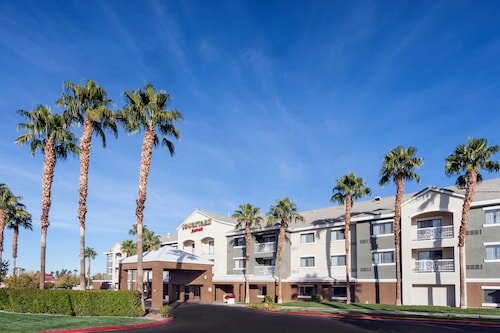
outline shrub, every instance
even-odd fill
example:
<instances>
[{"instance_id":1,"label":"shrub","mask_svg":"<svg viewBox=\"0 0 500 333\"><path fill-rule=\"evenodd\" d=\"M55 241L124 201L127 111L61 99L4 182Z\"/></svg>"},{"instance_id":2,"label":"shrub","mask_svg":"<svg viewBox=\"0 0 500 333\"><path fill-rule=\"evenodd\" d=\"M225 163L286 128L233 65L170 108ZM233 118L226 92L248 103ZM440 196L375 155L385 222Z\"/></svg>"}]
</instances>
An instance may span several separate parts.
<instances>
[{"instance_id":1,"label":"shrub","mask_svg":"<svg viewBox=\"0 0 500 333\"><path fill-rule=\"evenodd\" d=\"M170 306L166 305L165 305L161 307L159 311L160 317L161 315L164 319L165 318L169 317L171 313L171 310Z\"/></svg>"},{"instance_id":2,"label":"shrub","mask_svg":"<svg viewBox=\"0 0 500 333\"><path fill-rule=\"evenodd\" d=\"M56 283L57 288L70 289L75 286L79 285L79 279L80 278L75 275L70 274L66 274L59 277Z\"/></svg>"},{"instance_id":3,"label":"shrub","mask_svg":"<svg viewBox=\"0 0 500 333\"><path fill-rule=\"evenodd\" d=\"M316 294L313 294L311 297L311 301L316 302L321 302L321 298L320 295Z\"/></svg>"},{"instance_id":4,"label":"shrub","mask_svg":"<svg viewBox=\"0 0 500 333\"><path fill-rule=\"evenodd\" d=\"M42 313L84 316L142 316L143 314L140 299L140 293L135 291L90 291L56 290L40 290L0 289L0 309L16 312L31 313Z\"/></svg>"},{"instance_id":5,"label":"shrub","mask_svg":"<svg viewBox=\"0 0 500 333\"><path fill-rule=\"evenodd\" d=\"M19 275L6 278L4 282L6 287L10 289L38 289L39 285L39 275L36 273L22 273Z\"/></svg>"},{"instance_id":6,"label":"shrub","mask_svg":"<svg viewBox=\"0 0 500 333\"><path fill-rule=\"evenodd\" d=\"M279 308L277 304L273 302L269 303L268 303L262 302L264 303L254 303L248 304L248 306L249 308L267 310L275 310Z\"/></svg>"},{"instance_id":7,"label":"shrub","mask_svg":"<svg viewBox=\"0 0 500 333\"><path fill-rule=\"evenodd\" d=\"M274 303L274 298L271 296L267 295L266 297L265 295L263 302L266 303Z\"/></svg>"}]
</instances>

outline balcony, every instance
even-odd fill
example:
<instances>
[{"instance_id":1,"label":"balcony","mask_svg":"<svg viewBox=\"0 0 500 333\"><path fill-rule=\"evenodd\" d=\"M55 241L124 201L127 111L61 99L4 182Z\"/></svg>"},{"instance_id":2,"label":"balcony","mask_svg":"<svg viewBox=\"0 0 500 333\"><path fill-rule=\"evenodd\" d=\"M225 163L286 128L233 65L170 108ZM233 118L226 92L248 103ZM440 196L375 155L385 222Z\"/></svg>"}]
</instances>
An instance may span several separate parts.
<instances>
[{"instance_id":1,"label":"balcony","mask_svg":"<svg viewBox=\"0 0 500 333\"><path fill-rule=\"evenodd\" d=\"M454 263L454 259L441 259L437 260L415 260L414 265L413 272L418 273L446 272L454 272L455 270Z\"/></svg>"},{"instance_id":2,"label":"balcony","mask_svg":"<svg viewBox=\"0 0 500 333\"><path fill-rule=\"evenodd\" d=\"M275 266L255 266L254 269L254 274L257 275L274 275L275 270Z\"/></svg>"},{"instance_id":3,"label":"balcony","mask_svg":"<svg viewBox=\"0 0 500 333\"><path fill-rule=\"evenodd\" d=\"M275 242L267 242L263 243L257 243L255 244L254 253L265 253L274 252L275 250Z\"/></svg>"},{"instance_id":4,"label":"balcony","mask_svg":"<svg viewBox=\"0 0 500 333\"><path fill-rule=\"evenodd\" d=\"M424 228L420 228L416 229L416 236L415 238L417 241L430 240L440 239L453 238L453 225L446 225L448 226L434 227Z\"/></svg>"}]
</instances>

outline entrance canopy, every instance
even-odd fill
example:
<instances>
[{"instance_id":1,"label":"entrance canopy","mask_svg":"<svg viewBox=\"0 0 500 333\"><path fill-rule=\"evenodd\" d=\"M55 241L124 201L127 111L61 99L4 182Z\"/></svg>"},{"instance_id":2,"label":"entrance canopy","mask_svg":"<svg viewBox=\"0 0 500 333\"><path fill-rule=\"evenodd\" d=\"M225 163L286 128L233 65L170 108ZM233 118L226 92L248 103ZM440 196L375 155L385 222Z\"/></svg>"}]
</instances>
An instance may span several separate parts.
<instances>
[{"instance_id":1,"label":"entrance canopy","mask_svg":"<svg viewBox=\"0 0 500 333\"><path fill-rule=\"evenodd\" d=\"M143 257L143 262L166 262L180 264L188 264L213 265L212 261L205 259L184 251L168 246L164 246L158 249L150 251L144 252ZM121 259L120 263L123 264L137 263L137 255L136 255Z\"/></svg>"}]
</instances>

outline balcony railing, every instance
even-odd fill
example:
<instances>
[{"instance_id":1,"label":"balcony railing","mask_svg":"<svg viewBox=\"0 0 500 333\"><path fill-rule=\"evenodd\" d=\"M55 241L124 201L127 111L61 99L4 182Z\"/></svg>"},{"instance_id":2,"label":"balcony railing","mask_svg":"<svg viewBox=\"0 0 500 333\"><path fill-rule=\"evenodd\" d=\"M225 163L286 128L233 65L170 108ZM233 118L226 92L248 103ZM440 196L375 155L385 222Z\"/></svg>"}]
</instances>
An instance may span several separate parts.
<instances>
[{"instance_id":1,"label":"balcony railing","mask_svg":"<svg viewBox=\"0 0 500 333\"><path fill-rule=\"evenodd\" d=\"M274 275L275 270L275 266L255 266L254 269L254 274L257 275Z\"/></svg>"},{"instance_id":2,"label":"balcony railing","mask_svg":"<svg viewBox=\"0 0 500 333\"><path fill-rule=\"evenodd\" d=\"M254 253L259 253L274 252L275 248L275 242L267 242L263 243L256 243L255 246Z\"/></svg>"},{"instance_id":3,"label":"balcony railing","mask_svg":"<svg viewBox=\"0 0 500 333\"><path fill-rule=\"evenodd\" d=\"M414 266L413 271L417 273L434 272L455 272L454 259L440 259L438 260L416 260Z\"/></svg>"},{"instance_id":4,"label":"balcony railing","mask_svg":"<svg viewBox=\"0 0 500 333\"><path fill-rule=\"evenodd\" d=\"M417 235L416 240L420 241L423 240L429 240L438 239L453 238L453 225L449 225L447 226L437 227L421 228L417 229Z\"/></svg>"}]
</instances>

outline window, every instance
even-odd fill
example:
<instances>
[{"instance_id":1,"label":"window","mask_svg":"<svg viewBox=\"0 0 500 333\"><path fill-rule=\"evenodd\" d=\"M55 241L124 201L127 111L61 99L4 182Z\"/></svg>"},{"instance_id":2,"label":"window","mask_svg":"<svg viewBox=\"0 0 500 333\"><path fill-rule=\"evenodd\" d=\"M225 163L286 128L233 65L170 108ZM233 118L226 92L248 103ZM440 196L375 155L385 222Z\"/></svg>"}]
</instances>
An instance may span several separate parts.
<instances>
[{"instance_id":1,"label":"window","mask_svg":"<svg viewBox=\"0 0 500 333\"><path fill-rule=\"evenodd\" d=\"M500 303L500 290L498 289L485 289L483 290L484 296L484 303L489 304L495 305L499 305Z\"/></svg>"},{"instance_id":2,"label":"window","mask_svg":"<svg viewBox=\"0 0 500 333\"><path fill-rule=\"evenodd\" d=\"M212 240L208 242L208 254L214 254L214 241Z\"/></svg>"},{"instance_id":3,"label":"window","mask_svg":"<svg viewBox=\"0 0 500 333\"><path fill-rule=\"evenodd\" d=\"M373 263L376 265L386 264L390 264L394 263L394 252L395 251L392 250L388 251L373 252Z\"/></svg>"},{"instance_id":4,"label":"window","mask_svg":"<svg viewBox=\"0 0 500 333\"><path fill-rule=\"evenodd\" d=\"M259 242L262 243L271 243L275 242L275 236L263 236L261 241Z\"/></svg>"},{"instance_id":5,"label":"window","mask_svg":"<svg viewBox=\"0 0 500 333\"><path fill-rule=\"evenodd\" d=\"M234 270L243 270L245 267L245 259L243 258L237 258L239 259L234 259Z\"/></svg>"},{"instance_id":6,"label":"window","mask_svg":"<svg viewBox=\"0 0 500 333\"><path fill-rule=\"evenodd\" d=\"M418 260L438 260L442 259L442 250L431 250L427 251L418 251Z\"/></svg>"},{"instance_id":7,"label":"window","mask_svg":"<svg viewBox=\"0 0 500 333\"><path fill-rule=\"evenodd\" d=\"M500 260L500 244L496 245L487 245L486 248L486 260Z\"/></svg>"},{"instance_id":8,"label":"window","mask_svg":"<svg viewBox=\"0 0 500 333\"><path fill-rule=\"evenodd\" d=\"M344 255L335 255L331 256L331 265L334 266L345 266L346 264L346 256Z\"/></svg>"},{"instance_id":9,"label":"window","mask_svg":"<svg viewBox=\"0 0 500 333\"><path fill-rule=\"evenodd\" d=\"M267 295L267 286L265 285L258 285L258 295L259 297L263 297Z\"/></svg>"},{"instance_id":10,"label":"window","mask_svg":"<svg viewBox=\"0 0 500 333\"><path fill-rule=\"evenodd\" d=\"M500 224L500 209L496 209L494 210L489 210L485 211L485 224L488 225Z\"/></svg>"},{"instance_id":11,"label":"window","mask_svg":"<svg viewBox=\"0 0 500 333\"><path fill-rule=\"evenodd\" d=\"M299 298L311 298L311 296L315 294L314 286L310 285L306 286L299 286Z\"/></svg>"},{"instance_id":12,"label":"window","mask_svg":"<svg viewBox=\"0 0 500 333\"><path fill-rule=\"evenodd\" d=\"M275 266L275 259L273 258L257 258L255 259L258 264L262 266Z\"/></svg>"},{"instance_id":13,"label":"window","mask_svg":"<svg viewBox=\"0 0 500 333\"><path fill-rule=\"evenodd\" d=\"M393 222L387 222L383 223L376 223L372 224L372 234L373 236L386 235L393 234Z\"/></svg>"},{"instance_id":14,"label":"window","mask_svg":"<svg viewBox=\"0 0 500 333\"><path fill-rule=\"evenodd\" d=\"M305 233L300 235L300 242L301 244L310 243L314 243L315 240L314 233Z\"/></svg>"},{"instance_id":15,"label":"window","mask_svg":"<svg viewBox=\"0 0 500 333\"><path fill-rule=\"evenodd\" d=\"M303 267L314 267L315 265L315 258L313 257L301 257L300 260L300 266Z\"/></svg>"},{"instance_id":16,"label":"window","mask_svg":"<svg viewBox=\"0 0 500 333\"><path fill-rule=\"evenodd\" d=\"M332 287L332 298L335 299L345 299L347 296L347 287L343 286L339 286L341 287Z\"/></svg>"},{"instance_id":17,"label":"window","mask_svg":"<svg viewBox=\"0 0 500 333\"><path fill-rule=\"evenodd\" d=\"M433 219L423 220L417 221L417 228L420 229L424 228L441 227L442 223L442 219L440 218L437 218Z\"/></svg>"},{"instance_id":18,"label":"window","mask_svg":"<svg viewBox=\"0 0 500 333\"><path fill-rule=\"evenodd\" d=\"M345 231L344 229L340 229L338 230L332 230L331 233L331 241L342 240L346 239L345 238Z\"/></svg>"},{"instance_id":19,"label":"window","mask_svg":"<svg viewBox=\"0 0 500 333\"><path fill-rule=\"evenodd\" d=\"M233 247L245 247L245 238L243 237L235 237L233 240Z\"/></svg>"}]
</instances>

